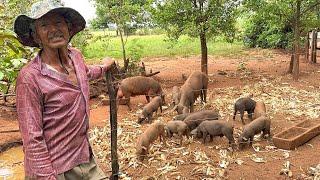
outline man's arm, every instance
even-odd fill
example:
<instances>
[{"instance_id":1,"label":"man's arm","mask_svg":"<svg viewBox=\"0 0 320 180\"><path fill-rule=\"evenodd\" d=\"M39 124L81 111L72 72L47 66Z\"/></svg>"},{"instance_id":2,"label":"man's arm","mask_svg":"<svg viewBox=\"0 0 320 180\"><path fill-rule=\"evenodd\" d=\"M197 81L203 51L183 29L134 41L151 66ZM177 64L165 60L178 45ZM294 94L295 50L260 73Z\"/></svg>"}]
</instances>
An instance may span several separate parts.
<instances>
[{"instance_id":1,"label":"man's arm","mask_svg":"<svg viewBox=\"0 0 320 180\"><path fill-rule=\"evenodd\" d=\"M31 178L55 180L56 173L53 168L50 157L45 140L43 134L42 111L42 96L33 85L25 83L26 82L18 78L16 88L16 101L18 117L19 124L20 130L22 136L25 158L26 176Z\"/></svg>"},{"instance_id":2,"label":"man's arm","mask_svg":"<svg viewBox=\"0 0 320 180\"><path fill-rule=\"evenodd\" d=\"M115 61L112 59L107 57L102 60L103 61L103 65L97 65L91 66L87 66L87 74L89 79L97 79L102 77L105 73L107 71L114 65L115 65Z\"/></svg>"}]
</instances>

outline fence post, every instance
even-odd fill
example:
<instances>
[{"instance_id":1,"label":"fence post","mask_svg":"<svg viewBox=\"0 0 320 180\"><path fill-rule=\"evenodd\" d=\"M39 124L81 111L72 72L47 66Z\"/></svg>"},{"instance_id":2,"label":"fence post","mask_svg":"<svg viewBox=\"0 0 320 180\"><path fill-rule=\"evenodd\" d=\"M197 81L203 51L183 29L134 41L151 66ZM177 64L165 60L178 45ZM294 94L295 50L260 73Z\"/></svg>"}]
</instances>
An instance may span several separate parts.
<instances>
[{"instance_id":1,"label":"fence post","mask_svg":"<svg viewBox=\"0 0 320 180\"><path fill-rule=\"evenodd\" d=\"M312 63L316 63L316 54L317 48L316 50L317 44L317 34L315 30L312 30L312 34L311 45L311 61Z\"/></svg>"},{"instance_id":2,"label":"fence post","mask_svg":"<svg viewBox=\"0 0 320 180\"><path fill-rule=\"evenodd\" d=\"M310 36L310 32L308 32L306 37L305 48L305 56L306 62L309 62L309 55L310 41L309 42Z\"/></svg>"},{"instance_id":3,"label":"fence post","mask_svg":"<svg viewBox=\"0 0 320 180\"><path fill-rule=\"evenodd\" d=\"M119 167L117 153L117 113L116 98L116 94L115 89L112 83L113 82L112 79L111 70L108 70L105 75L106 78L108 91L110 103L110 116L111 136L111 157L112 169L112 173L110 177L111 180L118 180L119 171Z\"/></svg>"}]
</instances>

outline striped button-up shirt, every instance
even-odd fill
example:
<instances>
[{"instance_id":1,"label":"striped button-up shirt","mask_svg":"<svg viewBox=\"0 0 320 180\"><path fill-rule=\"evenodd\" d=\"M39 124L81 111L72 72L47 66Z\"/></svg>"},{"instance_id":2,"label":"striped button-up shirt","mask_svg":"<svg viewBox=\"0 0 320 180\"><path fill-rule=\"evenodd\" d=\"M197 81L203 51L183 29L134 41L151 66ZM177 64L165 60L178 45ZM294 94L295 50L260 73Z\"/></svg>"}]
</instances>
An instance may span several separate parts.
<instances>
[{"instance_id":1,"label":"striped button-up shirt","mask_svg":"<svg viewBox=\"0 0 320 180\"><path fill-rule=\"evenodd\" d=\"M32 61L22 68L18 76L16 84L16 101L19 125L23 142L25 175L29 177L34 177L37 179L55 179L55 175L65 172L82 163L89 162L90 155L91 151L88 139L88 132L89 124L88 120L89 114L89 79L96 79L101 77L103 73L99 66L86 66L81 53L74 49L70 49L69 54L75 69L78 85L74 85L65 74L53 70L43 63L39 55L35 57Z\"/></svg>"}]
</instances>

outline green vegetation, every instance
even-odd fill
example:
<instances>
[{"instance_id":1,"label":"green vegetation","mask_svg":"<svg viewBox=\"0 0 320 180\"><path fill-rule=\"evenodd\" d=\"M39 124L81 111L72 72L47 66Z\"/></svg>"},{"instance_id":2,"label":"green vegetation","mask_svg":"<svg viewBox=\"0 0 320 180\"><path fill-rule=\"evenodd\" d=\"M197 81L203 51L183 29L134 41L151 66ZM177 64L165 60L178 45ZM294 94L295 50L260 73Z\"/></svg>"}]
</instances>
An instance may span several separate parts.
<instances>
[{"instance_id":1,"label":"green vegetation","mask_svg":"<svg viewBox=\"0 0 320 180\"><path fill-rule=\"evenodd\" d=\"M165 35L149 35L147 36L129 36L127 40L128 53L128 57L131 58L136 55L135 52L139 51L141 57L153 57L176 56L183 56L185 57L193 55L200 55L201 53L199 42L199 38L191 38L187 36L182 36L176 41L169 41ZM98 35L103 35L103 32L93 32L94 37L89 43L84 52L84 56L88 59L94 60L101 59L106 56L112 57L118 59L122 59L122 54L121 43L120 38L116 37L100 36ZM236 56L242 53L243 47L242 42L227 43L224 39L216 39L214 40L208 40L208 55L231 56ZM134 51L132 49L136 46L140 47ZM106 32L106 34L110 34L110 32Z\"/></svg>"}]
</instances>

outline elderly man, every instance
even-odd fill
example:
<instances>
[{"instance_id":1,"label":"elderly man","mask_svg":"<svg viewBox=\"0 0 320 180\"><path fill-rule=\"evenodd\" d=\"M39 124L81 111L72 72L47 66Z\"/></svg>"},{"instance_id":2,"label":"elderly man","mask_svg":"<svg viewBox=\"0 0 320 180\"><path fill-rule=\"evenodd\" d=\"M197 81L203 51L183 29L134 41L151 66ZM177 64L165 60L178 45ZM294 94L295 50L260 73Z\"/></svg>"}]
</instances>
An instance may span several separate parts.
<instances>
[{"instance_id":1,"label":"elderly man","mask_svg":"<svg viewBox=\"0 0 320 180\"><path fill-rule=\"evenodd\" d=\"M104 65L100 66L89 66L85 65L84 60L80 52L68 46L70 39L77 33L85 28L85 20L76 10L64 7L55 1L46 0L37 3L32 6L32 11L31 16L21 15L15 20L14 29L21 43L27 46L36 47L40 48L38 55L21 70L17 79L16 90L18 119L23 141L23 148L25 156L24 161L26 179L76 179L92 179L94 180L107 178L99 168L95 162L88 138L89 119L89 79L100 78L115 62L111 60L104 60Z\"/></svg>"}]
</instances>

